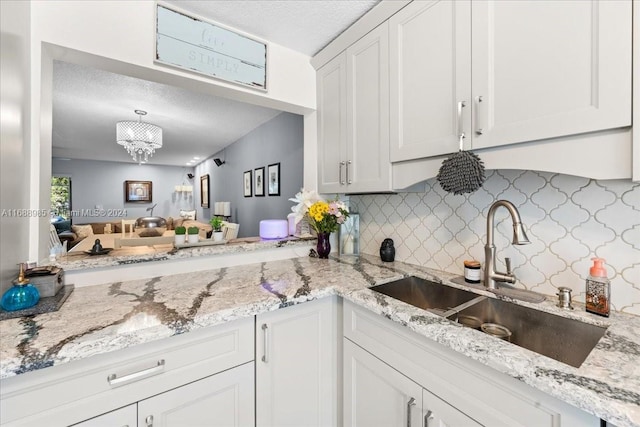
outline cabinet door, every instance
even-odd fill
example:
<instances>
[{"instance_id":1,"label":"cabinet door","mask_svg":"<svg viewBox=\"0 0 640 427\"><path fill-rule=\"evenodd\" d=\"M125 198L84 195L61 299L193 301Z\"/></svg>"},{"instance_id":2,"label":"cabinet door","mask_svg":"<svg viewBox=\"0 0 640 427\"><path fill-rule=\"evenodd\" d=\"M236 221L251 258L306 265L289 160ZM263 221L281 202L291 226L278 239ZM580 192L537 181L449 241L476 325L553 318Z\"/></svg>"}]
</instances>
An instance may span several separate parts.
<instances>
[{"instance_id":1,"label":"cabinet door","mask_svg":"<svg viewBox=\"0 0 640 427\"><path fill-rule=\"evenodd\" d=\"M137 409L136 404L133 404L110 412L85 421L77 424L74 424L73 427L137 427Z\"/></svg>"},{"instance_id":2,"label":"cabinet door","mask_svg":"<svg viewBox=\"0 0 640 427\"><path fill-rule=\"evenodd\" d=\"M410 4L390 18L390 109L391 161L401 161L451 153L458 150L460 133L471 126L471 97L470 0L458 1L417 1ZM461 102L466 106L457 111ZM470 146L470 138L466 138L466 145Z\"/></svg>"},{"instance_id":3,"label":"cabinet door","mask_svg":"<svg viewBox=\"0 0 640 427\"><path fill-rule=\"evenodd\" d=\"M324 298L321 300L304 303L257 316L256 349L256 418L258 427L296 427L329 426L337 424L337 367L338 355L337 351L336 298Z\"/></svg>"},{"instance_id":4,"label":"cabinet door","mask_svg":"<svg viewBox=\"0 0 640 427\"><path fill-rule=\"evenodd\" d=\"M446 402L442 400L427 390L423 390L423 427L480 427L480 424Z\"/></svg>"},{"instance_id":5,"label":"cabinet door","mask_svg":"<svg viewBox=\"0 0 640 427\"><path fill-rule=\"evenodd\" d=\"M169 391L142 401L138 403L138 427L199 427L203 426L214 427L248 427L254 425L254 363L250 362L240 366Z\"/></svg>"},{"instance_id":6,"label":"cabinet door","mask_svg":"<svg viewBox=\"0 0 640 427\"><path fill-rule=\"evenodd\" d=\"M318 187L320 192L334 193L346 191L346 134L347 130L346 123L346 101L347 97L346 80L346 54L343 53L321 68L317 73L318 139Z\"/></svg>"},{"instance_id":7,"label":"cabinet door","mask_svg":"<svg viewBox=\"0 0 640 427\"><path fill-rule=\"evenodd\" d=\"M592 0L543 2L535 0L525 1L485 0L472 3L472 58L473 76L472 81L475 113L473 117L473 148L489 147L631 125L631 35L632 21L630 1Z\"/></svg>"},{"instance_id":8,"label":"cabinet door","mask_svg":"<svg viewBox=\"0 0 640 427\"><path fill-rule=\"evenodd\" d=\"M346 177L349 192L391 191L391 167L389 157L389 80L388 23L385 22L348 48L346 52L347 58L347 154Z\"/></svg>"},{"instance_id":9,"label":"cabinet door","mask_svg":"<svg viewBox=\"0 0 640 427\"><path fill-rule=\"evenodd\" d=\"M389 366L347 339L344 340L344 427L401 426L416 427L421 426L422 402L422 387Z\"/></svg>"}]
</instances>

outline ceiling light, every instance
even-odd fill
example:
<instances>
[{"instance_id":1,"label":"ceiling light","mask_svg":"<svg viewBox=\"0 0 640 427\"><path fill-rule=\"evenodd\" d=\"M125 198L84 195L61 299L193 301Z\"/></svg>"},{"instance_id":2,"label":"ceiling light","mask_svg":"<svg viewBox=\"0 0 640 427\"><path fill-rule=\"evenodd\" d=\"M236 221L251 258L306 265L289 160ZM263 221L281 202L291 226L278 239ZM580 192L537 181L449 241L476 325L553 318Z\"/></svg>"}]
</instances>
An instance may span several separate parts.
<instances>
[{"instance_id":1,"label":"ceiling light","mask_svg":"<svg viewBox=\"0 0 640 427\"><path fill-rule=\"evenodd\" d=\"M135 110L134 112L139 115L139 121L124 121L118 122L116 127L117 139L117 143L123 146L136 162L141 163L146 162L154 154L155 150L162 147L162 129L155 125L141 121L141 117L148 112L141 110Z\"/></svg>"}]
</instances>

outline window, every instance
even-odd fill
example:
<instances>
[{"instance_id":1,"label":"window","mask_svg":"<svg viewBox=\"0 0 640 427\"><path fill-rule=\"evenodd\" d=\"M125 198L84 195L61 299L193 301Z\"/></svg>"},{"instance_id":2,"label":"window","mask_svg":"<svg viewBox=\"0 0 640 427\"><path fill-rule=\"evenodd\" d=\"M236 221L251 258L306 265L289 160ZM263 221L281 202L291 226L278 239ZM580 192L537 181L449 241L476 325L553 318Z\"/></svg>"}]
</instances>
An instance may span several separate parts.
<instances>
[{"instance_id":1,"label":"window","mask_svg":"<svg viewBox=\"0 0 640 427\"><path fill-rule=\"evenodd\" d=\"M71 178L63 176L53 176L51 182L51 213L52 219L56 217L57 221L67 220L71 220Z\"/></svg>"}]
</instances>

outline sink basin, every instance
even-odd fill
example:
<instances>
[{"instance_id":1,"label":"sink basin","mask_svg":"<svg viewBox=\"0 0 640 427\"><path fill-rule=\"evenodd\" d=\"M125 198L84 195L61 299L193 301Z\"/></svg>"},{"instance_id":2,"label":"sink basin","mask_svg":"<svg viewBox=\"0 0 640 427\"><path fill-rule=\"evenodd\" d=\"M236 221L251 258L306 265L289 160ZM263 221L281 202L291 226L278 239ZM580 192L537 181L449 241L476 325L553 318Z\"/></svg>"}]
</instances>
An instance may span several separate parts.
<instances>
[{"instance_id":1,"label":"sink basin","mask_svg":"<svg viewBox=\"0 0 640 427\"><path fill-rule=\"evenodd\" d=\"M480 298L477 294L415 277L411 276L395 281L370 288L375 291L415 306L435 313L441 315L446 315L449 310L468 302L476 298Z\"/></svg>"},{"instance_id":2,"label":"sink basin","mask_svg":"<svg viewBox=\"0 0 640 427\"><path fill-rule=\"evenodd\" d=\"M580 367L607 329L601 327L562 317L509 302L480 295L467 291L415 277L408 277L402 279L370 288L375 291L481 331L481 325L485 324L485 331L495 336L497 330L511 343L575 367Z\"/></svg>"},{"instance_id":3,"label":"sink basin","mask_svg":"<svg viewBox=\"0 0 640 427\"><path fill-rule=\"evenodd\" d=\"M511 331L510 342L519 346L575 367L580 367L607 329L593 325L532 309L500 300L487 298L461 310L455 314L448 316L450 320L461 320L468 324L468 319L477 319L477 323L492 323L506 327Z\"/></svg>"}]
</instances>

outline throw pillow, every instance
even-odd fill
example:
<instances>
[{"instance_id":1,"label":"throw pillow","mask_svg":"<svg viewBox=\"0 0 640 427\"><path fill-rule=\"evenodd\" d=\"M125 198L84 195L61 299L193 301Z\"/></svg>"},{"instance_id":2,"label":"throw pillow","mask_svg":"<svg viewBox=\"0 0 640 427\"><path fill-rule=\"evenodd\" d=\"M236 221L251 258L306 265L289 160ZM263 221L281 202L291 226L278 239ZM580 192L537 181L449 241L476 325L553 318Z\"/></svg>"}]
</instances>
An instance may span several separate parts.
<instances>
[{"instance_id":1,"label":"throw pillow","mask_svg":"<svg viewBox=\"0 0 640 427\"><path fill-rule=\"evenodd\" d=\"M62 220L62 221L58 221L53 223L54 226L58 234L64 232L70 232L71 230L70 220Z\"/></svg>"},{"instance_id":2,"label":"throw pillow","mask_svg":"<svg viewBox=\"0 0 640 427\"><path fill-rule=\"evenodd\" d=\"M180 216L184 219L195 220L196 218L196 212L195 210L189 211L184 210L180 210Z\"/></svg>"},{"instance_id":3,"label":"throw pillow","mask_svg":"<svg viewBox=\"0 0 640 427\"><path fill-rule=\"evenodd\" d=\"M73 232L77 235L79 239L83 239L89 236L94 234L92 226L90 224L86 224L84 225L73 225L72 228Z\"/></svg>"}]
</instances>

